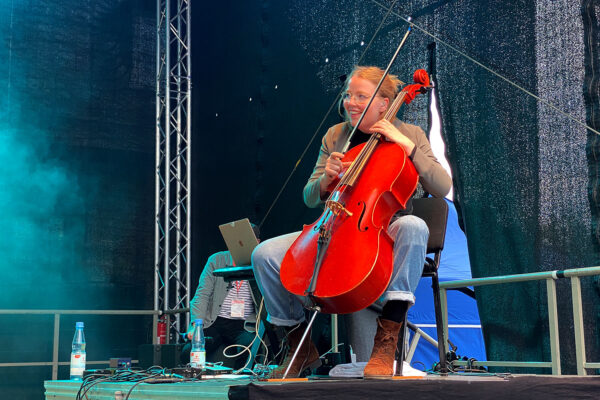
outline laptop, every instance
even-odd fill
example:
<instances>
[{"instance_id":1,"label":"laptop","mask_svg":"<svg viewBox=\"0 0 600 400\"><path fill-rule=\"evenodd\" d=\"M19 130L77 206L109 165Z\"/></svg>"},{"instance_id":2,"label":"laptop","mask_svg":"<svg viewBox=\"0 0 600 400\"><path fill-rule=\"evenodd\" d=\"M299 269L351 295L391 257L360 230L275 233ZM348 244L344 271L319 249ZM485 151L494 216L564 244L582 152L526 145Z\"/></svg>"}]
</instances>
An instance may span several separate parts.
<instances>
[{"instance_id":1,"label":"laptop","mask_svg":"<svg viewBox=\"0 0 600 400\"><path fill-rule=\"evenodd\" d=\"M231 254L236 266L244 266L251 265L251 255L258 242L248 218L239 220L220 225L219 228L228 249Z\"/></svg>"}]
</instances>

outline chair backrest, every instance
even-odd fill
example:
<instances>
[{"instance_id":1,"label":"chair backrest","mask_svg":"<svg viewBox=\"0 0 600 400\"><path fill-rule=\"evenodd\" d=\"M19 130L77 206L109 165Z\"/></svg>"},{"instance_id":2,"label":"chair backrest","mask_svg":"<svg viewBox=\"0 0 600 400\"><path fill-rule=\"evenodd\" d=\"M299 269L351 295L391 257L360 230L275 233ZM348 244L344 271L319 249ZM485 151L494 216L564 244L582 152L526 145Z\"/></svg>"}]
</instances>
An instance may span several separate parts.
<instances>
[{"instance_id":1,"label":"chair backrest","mask_svg":"<svg viewBox=\"0 0 600 400\"><path fill-rule=\"evenodd\" d=\"M423 198L413 199L413 215L417 216L425 221L429 229L429 235L427 253L435 253L443 250L445 237L448 214L448 205L445 199L441 198L431 198Z\"/></svg>"}]
</instances>

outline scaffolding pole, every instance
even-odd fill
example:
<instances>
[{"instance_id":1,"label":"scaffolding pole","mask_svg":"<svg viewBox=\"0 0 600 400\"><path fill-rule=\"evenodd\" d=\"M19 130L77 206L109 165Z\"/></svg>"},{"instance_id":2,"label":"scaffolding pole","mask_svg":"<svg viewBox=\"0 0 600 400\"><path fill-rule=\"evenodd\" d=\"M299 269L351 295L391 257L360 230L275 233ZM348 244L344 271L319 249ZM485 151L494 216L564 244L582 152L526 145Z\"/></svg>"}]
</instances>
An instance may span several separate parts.
<instances>
[{"instance_id":1,"label":"scaffolding pole","mask_svg":"<svg viewBox=\"0 0 600 400\"><path fill-rule=\"evenodd\" d=\"M154 309L164 312L189 308L190 298L191 226L191 36L191 25L190 0L157 0L156 91L156 157L155 180L155 258ZM189 314L169 313L168 328L166 343L180 340L178 333L186 330L189 323Z\"/></svg>"}]
</instances>

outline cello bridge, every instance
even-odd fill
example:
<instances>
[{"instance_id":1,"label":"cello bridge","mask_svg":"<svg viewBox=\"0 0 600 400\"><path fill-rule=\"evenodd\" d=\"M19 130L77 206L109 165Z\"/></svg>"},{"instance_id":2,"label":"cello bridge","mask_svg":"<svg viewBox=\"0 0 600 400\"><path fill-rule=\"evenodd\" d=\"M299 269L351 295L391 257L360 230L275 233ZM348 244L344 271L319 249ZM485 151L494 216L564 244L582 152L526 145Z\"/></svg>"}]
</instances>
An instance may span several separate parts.
<instances>
[{"instance_id":1,"label":"cello bridge","mask_svg":"<svg viewBox=\"0 0 600 400\"><path fill-rule=\"evenodd\" d=\"M342 212L346 213L347 216L351 216L354 214L353 213L347 210L342 204L337 201L332 200L328 200L327 202L326 200L326 207L328 207L332 212L335 216L339 216Z\"/></svg>"}]
</instances>

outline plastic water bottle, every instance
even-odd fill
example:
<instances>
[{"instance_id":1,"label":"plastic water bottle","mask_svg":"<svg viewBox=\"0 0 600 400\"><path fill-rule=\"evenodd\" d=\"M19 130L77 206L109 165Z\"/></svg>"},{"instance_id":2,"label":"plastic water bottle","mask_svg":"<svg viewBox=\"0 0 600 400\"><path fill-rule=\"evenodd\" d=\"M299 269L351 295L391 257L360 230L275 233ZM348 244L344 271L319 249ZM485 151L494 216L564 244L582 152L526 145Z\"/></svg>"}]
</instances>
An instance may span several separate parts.
<instances>
[{"instance_id":1,"label":"plastic water bottle","mask_svg":"<svg viewBox=\"0 0 600 400\"><path fill-rule=\"evenodd\" d=\"M192 345L190 357L190 366L194 368L204 368L206 360L205 359L206 355L205 350L205 339L203 331L203 319L196 319L194 322L194 328L192 338Z\"/></svg>"},{"instance_id":2,"label":"plastic water bottle","mask_svg":"<svg viewBox=\"0 0 600 400\"><path fill-rule=\"evenodd\" d=\"M86 353L85 348L86 346L84 334L83 330L84 324L83 322L76 322L76 328L75 333L72 344L72 349L70 367L70 380L81 381L83 377L83 373L85 369L86 359Z\"/></svg>"}]
</instances>

